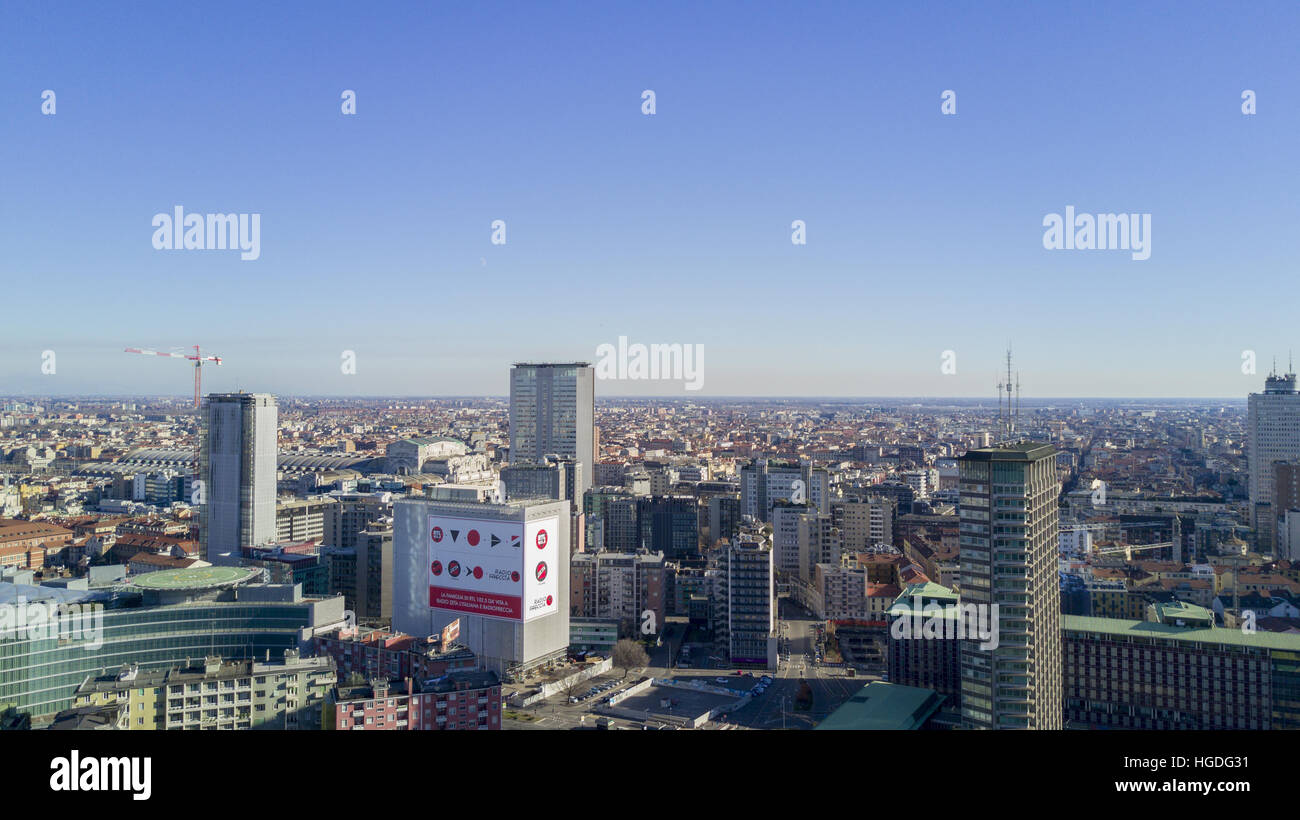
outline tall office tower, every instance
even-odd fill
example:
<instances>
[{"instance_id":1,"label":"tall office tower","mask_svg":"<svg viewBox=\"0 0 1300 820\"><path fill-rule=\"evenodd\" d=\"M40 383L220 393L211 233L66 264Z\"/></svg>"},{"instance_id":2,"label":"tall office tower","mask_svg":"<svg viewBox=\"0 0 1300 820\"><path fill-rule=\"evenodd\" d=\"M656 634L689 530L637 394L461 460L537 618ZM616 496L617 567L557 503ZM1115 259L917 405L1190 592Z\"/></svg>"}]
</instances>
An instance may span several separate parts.
<instances>
[{"instance_id":1,"label":"tall office tower","mask_svg":"<svg viewBox=\"0 0 1300 820\"><path fill-rule=\"evenodd\" d=\"M594 468L594 369L586 362L559 364L540 364L518 363L511 369L510 390L510 460L515 464L540 462L545 455L568 456L581 466L577 476L578 486L574 498L580 498L590 486Z\"/></svg>"},{"instance_id":2,"label":"tall office tower","mask_svg":"<svg viewBox=\"0 0 1300 820\"><path fill-rule=\"evenodd\" d=\"M204 486L205 505L200 518L201 549L204 560L217 565L239 563L242 548L263 545L276 540L277 453L278 410L275 398L268 394L227 393L207 395L201 410L200 473Z\"/></svg>"},{"instance_id":3,"label":"tall office tower","mask_svg":"<svg viewBox=\"0 0 1300 820\"><path fill-rule=\"evenodd\" d=\"M1275 520L1280 511L1275 508L1274 462L1300 459L1300 395L1296 389L1296 376L1293 372L1280 377L1274 370L1266 379L1264 393L1251 393L1248 398L1248 419L1247 423L1249 486L1252 521L1256 535L1256 549L1271 556L1275 551Z\"/></svg>"},{"instance_id":4,"label":"tall office tower","mask_svg":"<svg viewBox=\"0 0 1300 820\"><path fill-rule=\"evenodd\" d=\"M971 450L959 459L961 594L962 606L974 604L982 608L981 621L987 626L994 615L998 636L995 646L965 639L961 648L962 706L963 724L971 728L1062 729L1062 670L1058 568L1058 487L1054 446L1034 443L1019 443Z\"/></svg>"},{"instance_id":5,"label":"tall office tower","mask_svg":"<svg viewBox=\"0 0 1300 820\"><path fill-rule=\"evenodd\" d=\"M570 502L538 499L511 500L506 503L484 503L407 498L393 503L393 627L414 636L432 636L459 619L460 641L475 653L484 668L515 680L534 668L548 667L564 659L569 644L570 566L569 542Z\"/></svg>"},{"instance_id":6,"label":"tall office tower","mask_svg":"<svg viewBox=\"0 0 1300 820\"><path fill-rule=\"evenodd\" d=\"M755 665L770 669L776 669L775 592L773 557L770 543L754 536L741 533L728 547L716 579L712 620L716 646L735 664Z\"/></svg>"}]
</instances>

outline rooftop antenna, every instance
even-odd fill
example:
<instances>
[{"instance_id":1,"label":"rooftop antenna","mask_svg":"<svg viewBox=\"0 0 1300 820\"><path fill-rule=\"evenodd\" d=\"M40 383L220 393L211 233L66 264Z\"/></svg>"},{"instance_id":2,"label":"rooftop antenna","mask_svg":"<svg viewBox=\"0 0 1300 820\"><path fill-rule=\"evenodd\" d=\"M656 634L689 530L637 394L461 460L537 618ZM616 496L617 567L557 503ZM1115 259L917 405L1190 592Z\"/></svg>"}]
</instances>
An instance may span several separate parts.
<instances>
[{"instance_id":1,"label":"rooftop antenna","mask_svg":"<svg viewBox=\"0 0 1300 820\"><path fill-rule=\"evenodd\" d=\"M1012 415L1012 391L1013 387L1012 374L1012 351L1009 341L1006 354L1007 366L1006 388L1007 390L1007 412L1005 436L1009 440L1014 427L1014 421Z\"/></svg>"},{"instance_id":2,"label":"rooftop antenna","mask_svg":"<svg viewBox=\"0 0 1300 820\"><path fill-rule=\"evenodd\" d=\"M1017 422L1018 420L1019 407L1020 399L1020 375L1017 370L1016 377L1016 392L1015 415Z\"/></svg>"},{"instance_id":3,"label":"rooftop antenna","mask_svg":"<svg viewBox=\"0 0 1300 820\"><path fill-rule=\"evenodd\" d=\"M996 386L998 390L998 402L997 427L1000 429L1003 423L1003 408L1002 397L1003 383L999 380Z\"/></svg>"}]
</instances>

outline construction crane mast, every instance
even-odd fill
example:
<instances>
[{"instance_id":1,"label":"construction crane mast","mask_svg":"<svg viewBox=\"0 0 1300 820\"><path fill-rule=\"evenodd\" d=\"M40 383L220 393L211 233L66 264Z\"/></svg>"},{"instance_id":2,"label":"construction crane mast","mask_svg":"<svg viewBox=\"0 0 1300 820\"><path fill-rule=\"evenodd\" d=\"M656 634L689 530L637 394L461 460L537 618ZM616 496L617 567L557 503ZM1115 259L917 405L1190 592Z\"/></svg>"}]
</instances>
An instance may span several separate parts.
<instances>
[{"instance_id":1,"label":"construction crane mast","mask_svg":"<svg viewBox=\"0 0 1300 820\"><path fill-rule=\"evenodd\" d=\"M199 345L193 345L194 355L175 352L162 352L146 349L126 348L125 352L130 353L182 359L194 361L194 407L197 411L199 406L201 393L201 368L204 361L212 362L219 366L223 363L220 356L202 356Z\"/></svg>"}]
</instances>

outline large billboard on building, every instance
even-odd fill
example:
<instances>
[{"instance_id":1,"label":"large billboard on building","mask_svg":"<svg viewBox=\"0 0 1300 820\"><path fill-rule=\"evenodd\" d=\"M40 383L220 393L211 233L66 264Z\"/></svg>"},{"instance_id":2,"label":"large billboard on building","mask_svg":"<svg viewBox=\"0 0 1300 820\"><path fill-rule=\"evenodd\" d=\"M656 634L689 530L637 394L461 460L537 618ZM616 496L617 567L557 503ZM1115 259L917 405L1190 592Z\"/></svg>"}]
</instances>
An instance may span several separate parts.
<instances>
[{"instance_id":1,"label":"large billboard on building","mask_svg":"<svg viewBox=\"0 0 1300 820\"><path fill-rule=\"evenodd\" d=\"M428 518L428 546L429 604L431 608L524 622L558 610L557 548L557 519L549 518L525 523L505 520L448 517L434 514Z\"/></svg>"}]
</instances>

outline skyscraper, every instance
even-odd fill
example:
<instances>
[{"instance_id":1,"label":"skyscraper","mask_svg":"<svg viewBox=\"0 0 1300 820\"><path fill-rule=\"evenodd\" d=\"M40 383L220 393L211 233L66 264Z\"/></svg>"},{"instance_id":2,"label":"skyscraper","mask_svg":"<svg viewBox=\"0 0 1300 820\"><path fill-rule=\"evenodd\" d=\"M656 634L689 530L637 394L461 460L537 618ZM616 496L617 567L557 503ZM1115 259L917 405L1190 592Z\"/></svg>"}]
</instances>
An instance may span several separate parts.
<instances>
[{"instance_id":1,"label":"skyscraper","mask_svg":"<svg viewBox=\"0 0 1300 820\"><path fill-rule=\"evenodd\" d=\"M202 558L214 564L237 564L243 547L264 545L276 540L277 453L278 410L275 398L268 394L229 393L208 395L203 403L200 451L200 472L205 503L200 520Z\"/></svg>"},{"instance_id":2,"label":"skyscraper","mask_svg":"<svg viewBox=\"0 0 1300 820\"><path fill-rule=\"evenodd\" d=\"M1058 567L1058 497L1055 448L1045 444L1019 443L971 450L959 459L961 604L985 608L980 620L997 631L997 641L964 640L961 649L962 709L963 723L970 728L1062 729L1062 672Z\"/></svg>"},{"instance_id":3,"label":"skyscraper","mask_svg":"<svg viewBox=\"0 0 1300 820\"><path fill-rule=\"evenodd\" d=\"M1264 393L1251 393L1248 398L1247 438L1251 521L1256 533L1256 548L1267 555L1275 552L1275 520L1280 511L1276 507L1274 462L1300 459L1300 394L1296 391L1296 374L1278 375L1275 370L1266 379Z\"/></svg>"},{"instance_id":4,"label":"skyscraper","mask_svg":"<svg viewBox=\"0 0 1300 820\"><path fill-rule=\"evenodd\" d=\"M547 455L567 456L580 464L576 497L580 499L590 486L594 468L595 445L593 429L595 368L584 362L554 364L516 363L510 372L510 459L513 464L535 463Z\"/></svg>"},{"instance_id":5,"label":"skyscraper","mask_svg":"<svg viewBox=\"0 0 1300 820\"><path fill-rule=\"evenodd\" d=\"M756 536L742 533L729 544L716 579L713 628L716 645L735 664L757 665L770 669L776 669L775 598L775 584L772 552L770 542Z\"/></svg>"}]
</instances>

